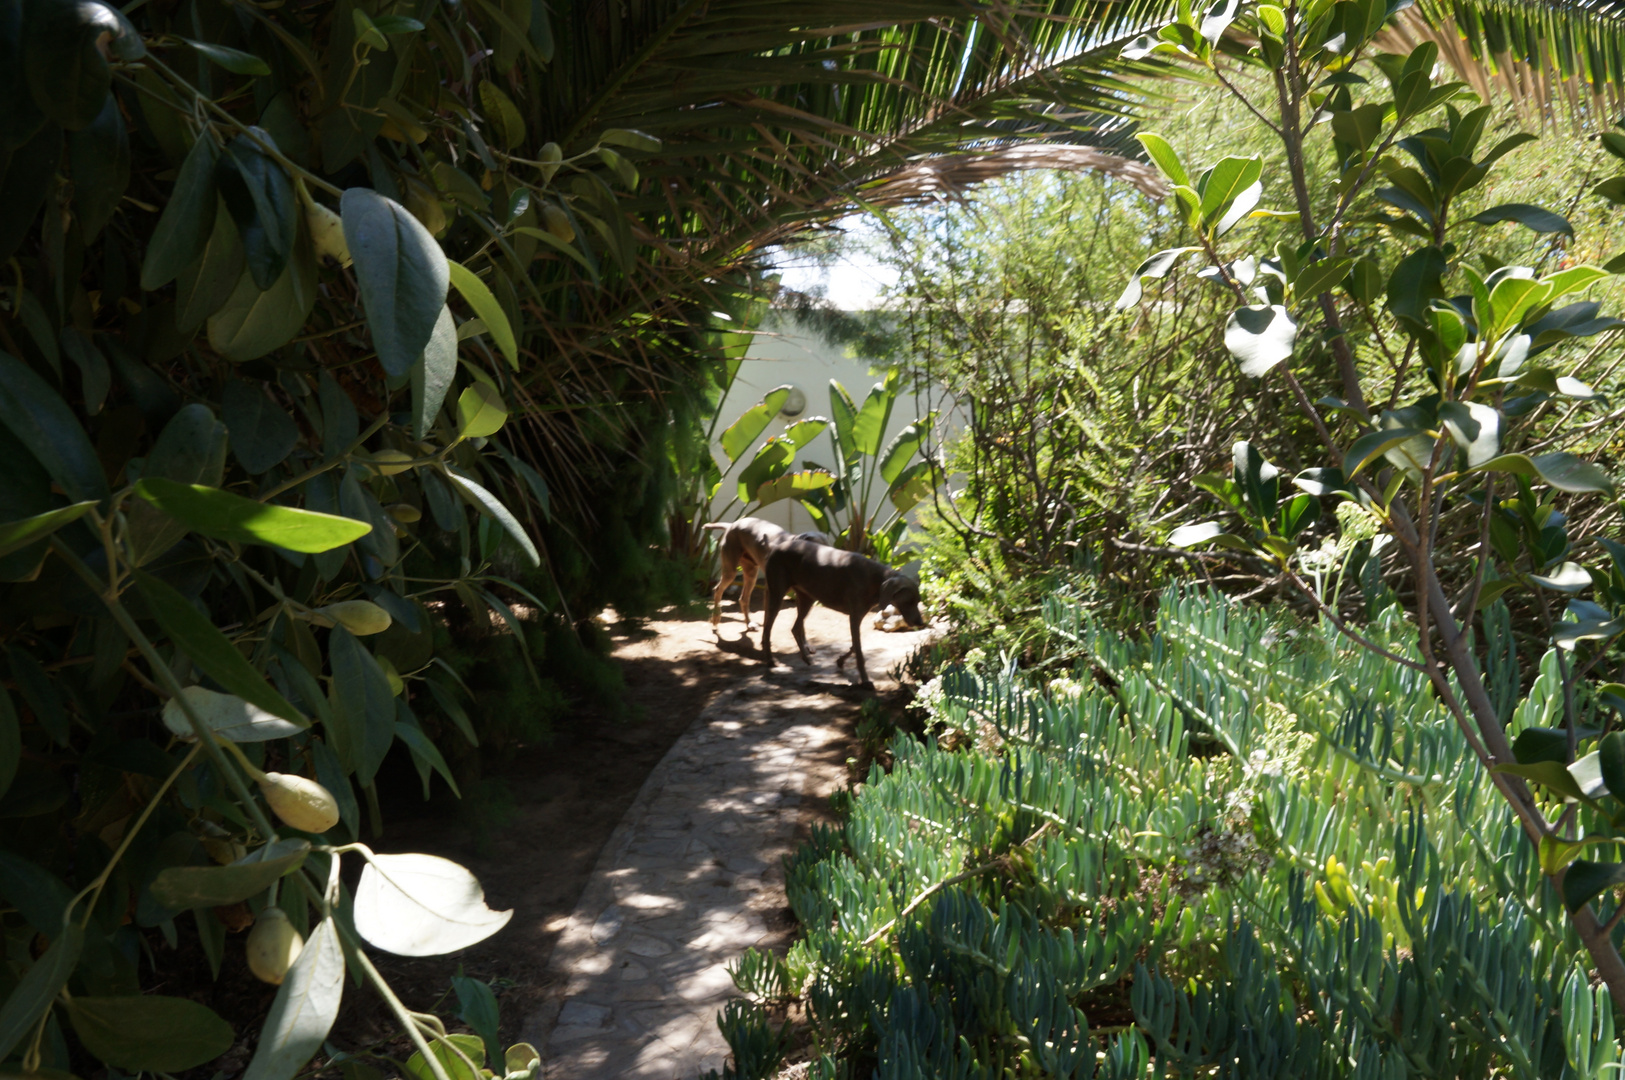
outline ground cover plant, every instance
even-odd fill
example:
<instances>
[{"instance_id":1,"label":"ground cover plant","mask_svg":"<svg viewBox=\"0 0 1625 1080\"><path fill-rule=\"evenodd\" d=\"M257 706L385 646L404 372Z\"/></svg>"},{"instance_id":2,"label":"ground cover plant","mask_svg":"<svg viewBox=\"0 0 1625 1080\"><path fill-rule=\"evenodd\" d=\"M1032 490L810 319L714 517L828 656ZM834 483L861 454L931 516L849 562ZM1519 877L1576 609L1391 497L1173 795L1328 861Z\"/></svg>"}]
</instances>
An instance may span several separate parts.
<instances>
[{"instance_id":1,"label":"ground cover plant","mask_svg":"<svg viewBox=\"0 0 1625 1080\"><path fill-rule=\"evenodd\" d=\"M784 957L747 953L734 975L747 998L721 1017L741 1076L771 1076L792 1041L819 1077L1141 1076L1155 1074L1320 1077L1415 1075L1603 1076L1619 1056L1609 992L1591 984L1587 951L1562 921L1536 854L1424 677L1347 640L1332 626L1241 606L1208 590L1170 588L1144 638L1131 641L1073 599L1052 599L1044 614L1052 634L1071 642L1076 664L1063 674L1029 674L993 655L951 667L923 689L931 737L894 739L892 770L873 769L840 827L822 829L788 866L788 891L807 934ZM1510 722L1513 732L1538 731L1562 710L1555 650ZM1367 629L1385 647L1415 656L1411 629L1389 596ZM781 1031L762 1006L796 1000L806 1024Z\"/></svg>"}]
</instances>

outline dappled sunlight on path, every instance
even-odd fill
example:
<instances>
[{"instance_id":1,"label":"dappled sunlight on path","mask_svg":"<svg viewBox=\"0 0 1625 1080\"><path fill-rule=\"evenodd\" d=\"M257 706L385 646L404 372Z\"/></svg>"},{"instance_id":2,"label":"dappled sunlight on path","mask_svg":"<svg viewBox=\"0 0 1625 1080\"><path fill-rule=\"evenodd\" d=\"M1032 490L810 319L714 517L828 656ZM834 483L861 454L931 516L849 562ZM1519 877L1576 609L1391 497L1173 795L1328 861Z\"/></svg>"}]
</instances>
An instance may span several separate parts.
<instances>
[{"instance_id":1,"label":"dappled sunlight on path","mask_svg":"<svg viewBox=\"0 0 1625 1080\"><path fill-rule=\"evenodd\" d=\"M608 843L552 957L553 969L569 973L562 1000L528 1020L524 1036L542 1046L549 1080L625 1077L664 1080L692 1078L723 1063L727 1050L714 1021L733 990L726 967L749 946L782 947L787 938L781 859L793 852L804 803L825 795L840 780L846 719L865 695L838 680L832 660L844 646L845 618L820 611L833 626L808 625L821 652L810 670L796 660L766 676L752 675L715 697L654 770ZM884 634L869 632L864 642L872 675L879 677L925 639L928 633ZM742 627L737 621L723 624L725 647L732 646Z\"/></svg>"}]
</instances>

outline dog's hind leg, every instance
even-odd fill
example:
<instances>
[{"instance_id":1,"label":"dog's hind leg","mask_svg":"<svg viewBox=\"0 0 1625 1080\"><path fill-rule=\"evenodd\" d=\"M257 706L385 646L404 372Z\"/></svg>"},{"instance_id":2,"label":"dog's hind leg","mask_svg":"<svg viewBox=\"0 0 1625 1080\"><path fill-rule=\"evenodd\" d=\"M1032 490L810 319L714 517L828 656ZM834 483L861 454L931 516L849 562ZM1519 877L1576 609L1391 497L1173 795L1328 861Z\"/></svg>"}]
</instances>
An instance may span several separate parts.
<instances>
[{"instance_id":1,"label":"dog's hind leg","mask_svg":"<svg viewBox=\"0 0 1625 1080\"><path fill-rule=\"evenodd\" d=\"M714 591L713 600L713 610L710 621L714 629L720 626L721 616L721 607L723 595L732 579L732 571L723 568L719 573L719 579Z\"/></svg>"},{"instance_id":2,"label":"dog's hind leg","mask_svg":"<svg viewBox=\"0 0 1625 1080\"><path fill-rule=\"evenodd\" d=\"M758 577L759 565L747 557L742 560L741 568L743 576L739 598L739 606L744 618L746 631L752 630L751 615L751 598Z\"/></svg>"},{"instance_id":3,"label":"dog's hind leg","mask_svg":"<svg viewBox=\"0 0 1625 1080\"><path fill-rule=\"evenodd\" d=\"M769 564L765 569L767 592L763 617L762 646L765 667L770 668L775 665L771 650L771 639L772 629L781 605L786 585L781 575L775 575L773 566Z\"/></svg>"},{"instance_id":4,"label":"dog's hind leg","mask_svg":"<svg viewBox=\"0 0 1625 1080\"><path fill-rule=\"evenodd\" d=\"M710 621L713 628L720 627L722 598L727 588L732 582L735 569L739 562L739 551L736 545L730 543L731 536L725 532L722 542L719 546L719 559L718 580L713 595L713 611Z\"/></svg>"}]
</instances>

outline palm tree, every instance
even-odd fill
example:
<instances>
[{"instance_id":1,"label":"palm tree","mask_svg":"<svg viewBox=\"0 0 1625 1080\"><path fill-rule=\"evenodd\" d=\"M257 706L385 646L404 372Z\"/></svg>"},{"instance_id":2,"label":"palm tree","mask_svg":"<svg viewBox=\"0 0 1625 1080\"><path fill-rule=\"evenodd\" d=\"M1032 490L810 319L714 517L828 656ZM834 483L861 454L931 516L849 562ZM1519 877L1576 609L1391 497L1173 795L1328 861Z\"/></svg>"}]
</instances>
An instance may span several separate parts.
<instances>
[{"instance_id":1,"label":"palm tree","mask_svg":"<svg viewBox=\"0 0 1625 1080\"><path fill-rule=\"evenodd\" d=\"M1156 189L1155 175L1120 153L1134 130L1129 110L1146 97L1129 79L1167 69L1120 59L1121 46L1162 17L1166 3L1041 0L978 7L936 0L883 4L839 2L799 4L681 0L629 5L582 0L533 9L546 24L526 27L533 41L547 43L507 73L488 72L519 103L532 149L511 154L534 161L543 143L556 143L564 159L590 162L595 172L549 192L577 223L571 251L547 251L548 261L524 275L495 258L493 270L512 275L517 293L529 289L540 348L523 381L536 400L534 453L581 443L568 437L578 416L545 408L587 371L603 393L625 392L607 373L633 370L636 384L654 390L678 371L659 360L707 339L694 322L718 310L738 315L751 296L737 284L765 248L857 205L881 205L939 194L1020 167L1098 168ZM611 146L608 163L591 155L598 146ZM498 27L497 56L504 37L518 27Z\"/></svg>"}]
</instances>

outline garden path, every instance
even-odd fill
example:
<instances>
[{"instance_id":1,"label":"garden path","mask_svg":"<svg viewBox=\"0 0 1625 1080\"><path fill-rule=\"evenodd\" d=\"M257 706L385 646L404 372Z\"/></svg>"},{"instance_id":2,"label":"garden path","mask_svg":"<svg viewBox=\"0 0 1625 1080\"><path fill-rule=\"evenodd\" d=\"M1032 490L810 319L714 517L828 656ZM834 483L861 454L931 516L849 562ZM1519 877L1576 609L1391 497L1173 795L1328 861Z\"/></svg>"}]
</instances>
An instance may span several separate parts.
<instances>
[{"instance_id":1,"label":"garden path","mask_svg":"<svg viewBox=\"0 0 1625 1080\"><path fill-rule=\"evenodd\" d=\"M794 850L810 808L844 781L847 723L862 695L833 667L848 638L845 618L819 608L808 619L808 635L817 653L810 669L794 658L767 676L753 673L715 694L651 773L606 845L550 958L550 968L567 975L561 992L527 1018L520 1036L541 1048L548 1080L691 1080L722 1064L728 1052L714 1021L733 989L726 967L748 947L783 948L792 936L780 861ZM925 640L930 630L888 634L865 627L864 644L869 670L883 692L891 681L887 673ZM730 653L750 652L737 616L728 611L719 644ZM781 622L779 648L790 647L788 628Z\"/></svg>"}]
</instances>

